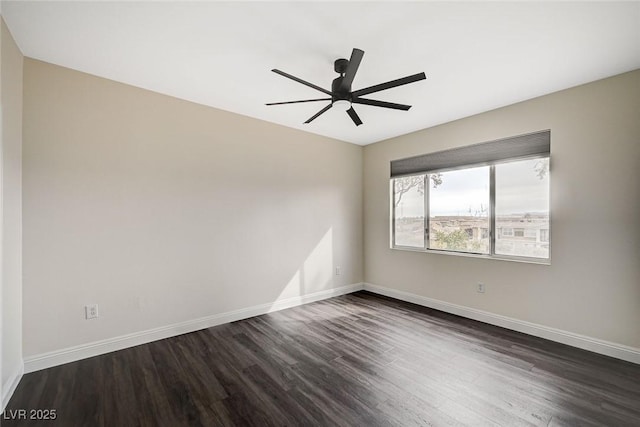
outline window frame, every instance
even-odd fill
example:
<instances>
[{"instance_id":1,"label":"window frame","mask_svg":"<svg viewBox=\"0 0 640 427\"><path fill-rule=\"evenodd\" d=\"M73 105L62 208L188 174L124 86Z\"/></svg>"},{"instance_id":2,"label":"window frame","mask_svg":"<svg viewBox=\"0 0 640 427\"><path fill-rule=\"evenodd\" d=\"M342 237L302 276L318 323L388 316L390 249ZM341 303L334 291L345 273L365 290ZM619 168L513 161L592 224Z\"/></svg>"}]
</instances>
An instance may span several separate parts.
<instances>
[{"instance_id":1,"label":"window frame","mask_svg":"<svg viewBox=\"0 0 640 427\"><path fill-rule=\"evenodd\" d=\"M390 249L412 251L459 256L477 258L502 260L547 265L551 265L551 227L551 206L549 206L549 225L547 230L548 257L544 258L510 255L496 254L495 249L498 230L496 226L496 165L534 159L549 159L549 178L551 168L550 153L510 158L496 161L465 165L428 171L429 172L414 173L390 177ZM472 168L481 166L489 166L489 227L488 231L489 237L489 253L466 252L452 250L434 249L429 247L430 237L429 233L430 227L429 195L430 187L430 175L438 173ZM395 223L396 219L395 192L395 185L394 180L407 177L424 175L424 192L423 247L395 245ZM549 199L551 199L551 188L549 188ZM514 236L516 230L512 228Z\"/></svg>"}]
</instances>

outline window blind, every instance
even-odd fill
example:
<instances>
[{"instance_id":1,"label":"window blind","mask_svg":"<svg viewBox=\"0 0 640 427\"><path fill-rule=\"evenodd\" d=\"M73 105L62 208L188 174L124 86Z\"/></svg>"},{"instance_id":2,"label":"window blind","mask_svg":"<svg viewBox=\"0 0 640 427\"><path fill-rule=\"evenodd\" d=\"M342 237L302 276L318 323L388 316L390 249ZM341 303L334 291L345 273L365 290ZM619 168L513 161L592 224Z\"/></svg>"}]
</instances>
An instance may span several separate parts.
<instances>
[{"instance_id":1,"label":"window blind","mask_svg":"<svg viewBox=\"0 0 640 427\"><path fill-rule=\"evenodd\" d=\"M550 130L544 131L486 142L427 154L418 156L391 161L391 178L395 177L414 174L434 172L439 170L454 169L459 167L485 164L507 160L529 157L537 155L550 154Z\"/></svg>"}]
</instances>

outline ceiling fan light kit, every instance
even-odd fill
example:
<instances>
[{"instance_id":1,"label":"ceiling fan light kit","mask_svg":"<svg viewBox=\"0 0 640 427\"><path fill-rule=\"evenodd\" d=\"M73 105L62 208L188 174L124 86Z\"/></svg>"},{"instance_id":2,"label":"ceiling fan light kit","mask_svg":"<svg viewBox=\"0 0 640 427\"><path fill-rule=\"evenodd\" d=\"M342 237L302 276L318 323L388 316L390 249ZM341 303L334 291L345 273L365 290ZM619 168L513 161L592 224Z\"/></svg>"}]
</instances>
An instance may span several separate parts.
<instances>
[{"instance_id":1,"label":"ceiling fan light kit","mask_svg":"<svg viewBox=\"0 0 640 427\"><path fill-rule=\"evenodd\" d=\"M336 108L340 110L345 111L349 110L350 107L351 109L351 102L347 100L334 100L336 101L332 101L332 107Z\"/></svg>"},{"instance_id":2,"label":"ceiling fan light kit","mask_svg":"<svg viewBox=\"0 0 640 427\"><path fill-rule=\"evenodd\" d=\"M330 91L277 69L271 70L275 73L322 92L330 97L324 98L268 103L266 106L323 101L330 101L332 102L303 123L308 124L333 107L347 112L347 113L357 127L363 123L351 104L359 104L406 111L410 109L410 105L399 104L365 98L360 97L362 96L411 83L426 79L424 72L361 89L352 92L351 87L357 71L364 55L364 51L354 48L350 59L341 58L334 61L334 70L341 75L334 79Z\"/></svg>"}]
</instances>

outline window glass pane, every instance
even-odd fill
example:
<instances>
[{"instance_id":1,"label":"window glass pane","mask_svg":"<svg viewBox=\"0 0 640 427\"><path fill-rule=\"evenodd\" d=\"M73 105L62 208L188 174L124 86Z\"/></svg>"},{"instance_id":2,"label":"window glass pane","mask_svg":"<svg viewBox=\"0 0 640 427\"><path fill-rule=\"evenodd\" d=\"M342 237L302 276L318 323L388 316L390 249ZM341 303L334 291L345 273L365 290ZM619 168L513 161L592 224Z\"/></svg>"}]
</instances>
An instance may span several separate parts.
<instances>
[{"instance_id":1,"label":"window glass pane","mask_svg":"<svg viewBox=\"0 0 640 427\"><path fill-rule=\"evenodd\" d=\"M430 223L429 244L430 249L436 249L487 254L489 253L489 212L490 200L489 185L489 166L484 166L429 175L430 188L429 193L429 219Z\"/></svg>"},{"instance_id":2,"label":"window glass pane","mask_svg":"<svg viewBox=\"0 0 640 427\"><path fill-rule=\"evenodd\" d=\"M394 225L395 236L394 245L424 248L424 183L425 175L412 176L399 178L394 179L394 214L395 218Z\"/></svg>"},{"instance_id":3,"label":"window glass pane","mask_svg":"<svg viewBox=\"0 0 640 427\"><path fill-rule=\"evenodd\" d=\"M549 258L549 179L548 158L512 162L496 165L496 234L495 253L501 255L521 256L541 258Z\"/></svg>"}]
</instances>

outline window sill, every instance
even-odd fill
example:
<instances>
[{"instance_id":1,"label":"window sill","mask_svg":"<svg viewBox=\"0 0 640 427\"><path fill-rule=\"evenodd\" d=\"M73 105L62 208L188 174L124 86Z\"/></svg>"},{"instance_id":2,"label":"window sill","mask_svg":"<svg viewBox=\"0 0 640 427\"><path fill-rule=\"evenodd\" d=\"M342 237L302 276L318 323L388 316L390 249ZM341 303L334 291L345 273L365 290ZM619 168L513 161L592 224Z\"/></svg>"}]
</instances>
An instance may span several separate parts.
<instances>
[{"instance_id":1,"label":"window sill","mask_svg":"<svg viewBox=\"0 0 640 427\"><path fill-rule=\"evenodd\" d=\"M393 246L389 249L400 251L416 252L428 254L432 254L462 257L493 260L515 262L542 265L551 265L550 259L542 259L519 257L513 257L497 255L488 255L472 253L468 253L438 250L417 248L407 247Z\"/></svg>"}]
</instances>

